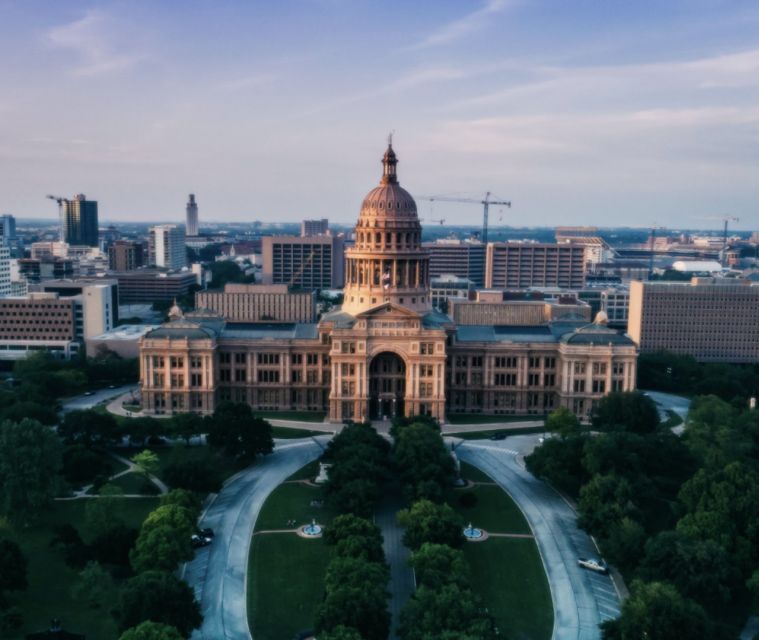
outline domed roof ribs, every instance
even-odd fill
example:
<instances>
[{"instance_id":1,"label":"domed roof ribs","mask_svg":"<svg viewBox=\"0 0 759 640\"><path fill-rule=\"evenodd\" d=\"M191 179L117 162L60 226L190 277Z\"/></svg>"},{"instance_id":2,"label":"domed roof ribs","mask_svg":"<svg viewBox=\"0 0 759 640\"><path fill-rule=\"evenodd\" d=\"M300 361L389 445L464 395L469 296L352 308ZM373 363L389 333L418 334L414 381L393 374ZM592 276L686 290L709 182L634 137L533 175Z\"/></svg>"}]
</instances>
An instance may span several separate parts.
<instances>
[{"instance_id":1,"label":"domed roof ribs","mask_svg":"<svg viewBox=\"0 0 759 640\"><path fill-rule=\"evenodd\" d=\"M383 175L381 180L381 184L398 183L396 172L397 159L392 146L392 133L390 133L388 137L388 147L382 159L383 169Z\"/></svg>"}]
</instances>

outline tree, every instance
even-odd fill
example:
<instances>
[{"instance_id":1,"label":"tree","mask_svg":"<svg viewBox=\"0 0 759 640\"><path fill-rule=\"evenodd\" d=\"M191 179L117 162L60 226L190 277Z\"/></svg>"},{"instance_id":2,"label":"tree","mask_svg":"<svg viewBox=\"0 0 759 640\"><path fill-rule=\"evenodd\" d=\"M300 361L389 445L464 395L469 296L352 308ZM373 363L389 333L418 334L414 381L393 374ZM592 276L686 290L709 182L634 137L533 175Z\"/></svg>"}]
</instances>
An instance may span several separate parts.
<instances>
[{"instance_id":1,"label":"tree","mask_svg":"<svg viewBox=\"0 0 759 640\"><path fill-rule=\"evenodd\" d=\"M450 506L446 504L439 505L423 499L414 503L410 508L399 511L397 517L399 524L406 529L403 538L404 544L413 551L420 549L425 542L449 545L454 548L459 548L464 544L463 524L460 518Z\"/></svg>"},{"instance_id":2,"label":"tree","mask_svg":"<svg viewBox=\"0 0 759 640\"><path fill-rule=\"evenodd\" d=\"M181 507L187 510L193 522L200 516L201 508L200 498L195 494L190 491L183 489L173 489L166 494L160 497L160 506L175 505Z\"/></svg>"},{"instance_id":3,"label":"tree","mask_svg":"<svg viewBox=\"0 0 759 640\"><path fill-rule=\"evenodd\" d=\"M179 562L191 559L193 555L191 537L195 530L195 516L190 510L175 504L161 505L149 514L142 525L134 548L130 554L130 560L135 572L141 572L156 569L173 572Z\"/></svg>"},{"instance_id":4,"label":"tree","mask_svg":"<svg viewBox=\"0 0 759 640\"><path fill-rule=\"evenodd\" d=\"M571 436L575 436L579 434L581 430L580 421L573 412L566 407L559 407L549 414L545 421L545 430L551 433L555 433L563 439Z\"/></svg>"},{"instance_id":5,"label":"tree","mask_svg":"<svg viewBox=\"0 0 759 640\"><path fill-rule=\"evenodd\" d=\"M100 489L98 493L100 497L88 500L85 506L85 523L90 533L96 537L102 535L109 530L116 524L123 524L117 515L117 511L118 505L117 498L123 495L121 488L112 484L105 484Z\"/></svg>"},{"instance_id":6,"label":"tree","mask_svg":"<svg viewBox=\"0 0 759 640\"><path fill-rule=\"evenodd\" d=\"M0 512L17 523L26 524L48 504L55 494L58 483L57 474L62 466L60 441L52 430L33 420L25 419L18 423L6 421L0 424L0 491Z\"/></svg>"},{"instance_id":7,"label":"tree","mask_svg":"<svg viewBox=\"0 0 759 640\"><path fill-rule=\"evenodd\" d=\"M4 539L0 541L0 601L2 601L3 593L7 591L13 591L24 590L28 587L27 578L27 560L17 543L10 540Z\"/></svg>"},{"instance_id":8,"label":"tree","mask_svg":"<svg viewBox=\"0 0 759 640\"><path fill-rule=\"evenodd\" d=\"M86 606L94 609L107 607L112 600L112 596L114 584L110 574L97 562L91 560L79 574L79 580L72 589L72 596L77 600L85 601Z\"/></svg>"},{"instance_id":9,"label":"tree","mask_svg":"<svg viewBox=\"0 0 759 640\"><path fill-rule=\"evenodd\" d=\"M564 439L552 438L548 439L525 458L527 469L538 478L544 478L559 490L564 491L573 496L577 496L582 485L588 480L589 476L582 463L584 447L589 436L582 435L568 437Z\"/></svg>"},{"instance_id":10,"label":"tree","mask_svg":"<svg viewBox=\"0 0 759 640\"><path fill-rule=\"evenodd\" d=\"M438 501L442 500L444 488L450 484L455 472L453 460L442 439L438 430L426 424L417 423L403 427L398 431L393 452L396 472L404 485L404 491L410 499L426 498Z\"/></svg>"},{"instance_id":11,"label":"tree","mask_svg":"<svg viewBox=\"0 0 759 640\"><path fill-rule=\"evenodd\" d=\"M128 567L130 563L129 555L136 542L138 535L137 529L129 527L120 522L116 522L93 538L91 545L92 552L96 560L101 563L123 567Z\"/></svg>"},{"instance_id":12,"label":"tree","mask_svg":"<svg viewBox=\"0 0 759 640\"><path fill-rule=\"evenodd\" d=\"M631 391L627 392L616 392L605 395L595 406L592 421L593 427L602 431L625 430L640 434L652 433L657 430L660 421L658 411L655 404L649 397L638 391Z\"/></svg>"},{"instance_id":13,"label":"tree","mask_svg":"<svg viewBox=\"0 0 759 640\"><path fill-rule=\"evenodd\" d=\"M371 521L350 514L345 514L336 517L325 530L324 537L326 543L336 547L337 556L359 558L373 562L384 562L384 554L382 546L383 538L379 527Z\"/></svg>"},{"instance_id":14,"label":"tree","mask_svg":"<svg viewBox=\"0 0 759 640\"><path fill-rule=\"evenodd\" d=\"M619 522L626 516L635 519L637 512L633 499L632 489L628 481L613 474L595 476L581 489L578 505L579 518L578 523L582 528L594 535L607 536L612 525Z\"/></svg>"},{"instance_id":15,"label":"tree","mask_svg":"<svg viewBox=\"0 0 759 640\"><path fill-rule=\"evenodd\" d=\"M329 631L320 633L319 636L319 640L362 640L362 636L356 629L342 625L338 625Z\"/></svg>"},{"instance_id":16,"label":"tree","mask_svg":"<svg viewBox=\"0 0 759 640\"><path fill-rule=\"evenodd\" d=\"M89 410L76 410L66 413L58 428L58 434L68 443L80 444L89 447L106 444L118 441L121 437L116 419L110 414L87 409Z\"/></svg>"},{"instance_id":17,"label":"tree","mask_svg":"<svg viewBox=\"0 0 759 640\"><path fill-rule=\"evenodd\" d=\"M46 426L54 426L58 421L58 416L53 408L49 405L41 404L44 400L40 397L39 401L24 401L20 400L8 407L0 411L0 420L5 421L19 422L25 419L30 419L35 420Z\"/></svg>"},{"instance_id":18,"label":"tree","mask_svg":"<svg viewBox=\"0 0 759 640\"><path fill-rule=\"evenodd\" d=\"M712 540L701 541L693 539L677 531L664 531L649 540L645 545L645 549L637 575L644 580L653 581L665 581L671 583L685 596L693 599L708 609L720 608L733 600L733 595L740 583L740 575L733 561L722 547Z\"/></svg>"},{"instance_id":19,"label":"tree","mask_svg":"<svg viewBox=\"0 0 759 640\"><path fill-rule=\"evenodd\" d=\"M146 481L149 481L151 476L158 471L160 464L159 458L156 453L148 449L146 449L141 452L133 456L131 460L136 466L138 470L144 477Z\"/></svg>"},{"instance_id":20,"label":"tree","mask_svg":"<svg viewBox=\"0 0 759 640\"><path fill-rule=\"evenodd\" d=\"M67 481L77 486L93 482L99 479L105 479L112 468L104 457L80 444L76 444L63 449L62 460L62 474Z\"/></svg>"},{"instance_id":21,"label":"tree","mask_svg":"<svg viewBox=\"0 0 759 640\"><path fill-rule=\"evenodd\" d=\"M248 463L253 462L257 455L267 455L273 451L273 444L271 424L267 421L254 415L249 405L243 403L221 402L212 416L208 438L208 444L212 447L221 449L228 455Z\"/></svg>"},{"instance_id":22,"label":"tree","mask_svg":"<svg viewBox=\"0 0 759 640\"><path fill-rule=\"evenodd\" d=\"M173 436L184 439L187 446L189 446L192 438L200 435L206 431L208 427L206 420L196 413L189 412L178 414L172 417L169 429Z\"/></svg>"},{"instance_id":23,"label":"tree","mask_svg":"<svg viewBox=\"0 0 759 640\"><path fill-rule=\"evenodd\" d=\"M214 463L210 453L207 455L190 459L181 459L171 460L163 470L163 480L171 487L184 489L199 493L217 492L223 484L220 471L218 465Z\"/></svg>"},{"instance_id":24,"label":"tree","mask_svg":"<svg viewBox=\"0 0 759 640\"><path fill-rule=\"evenodd\" d=\"M168 625L150 621L146 621L133 628L126 631L120 636L119 640L182 640L183 636L175 627Z\"/></svg>"},{"instance_id":25,"label":"tree","mask_svg":"<svg viewBox=\"0 0 759 640\"><path fill-rule=\"evenodd\" d=\"M462 551L444 544L424 543L418 550L412 553L409 563L413 567L417 586L426 586L434 591L446 584L454 583L464 587L469 587L469 568Z\"/></svg>"},{"instance_id":26,"label":"tree","mask_svg":"<svg viewBox=\"0 0 759 640\"><path fill-rule=\"evenodd\" d=\"M714 395L696 397L689 410L683 439L696 457L705 462L722 466L730 461L744 456L753 444L744 432L737 428L736 419L739 415L733 406Z\"/></svg>"},{"instance_id":27,"label":"tree","mask_svg":"<svg viewBox=\"0 0 759 640\"><path fill-rule=\"evenodd\" d=\"M390 616L386 606L387 594L386 585L390 574L386 565L357 558L343 558L337 557L329 563L325 578L325 597L317 612L316 625L316 632L329 631L341 625L356 629L365 640L386 640L389 630Z\"/></svg>"},{"instance_id":28,"label":"tree","mask_svg":"<svg viewBox=\"0 0 759 640\"><path fill-rule=\"evenodd\" d=\"M402 640L426 640L430 638L442 638L444 633L451 638L459 638L465 634L481 640L493 640L497 637L493 620L486 611L482 602L470 589L454 583L448 583L435 590L426 586L420 586L403 608L401 612L398 634Z\"/></svg>"},{"instance_id":29,"label":"tree","mask_svg":"<svg viewBox=\"0 0 759 640\"><path fill-rule=\"evenodd\" d=\"M639 563L647 537L644 527L638 521L626 516L620 520L611 524L607 536L602 539L601 544L608 560L626 574L630 571Z\"/></svg>"},{"instance_id":30,"label":"tree","mask_svg":"<svg viewBox=\"0 0 759 640\"><path fill-rule=\"evenodd\" d=\"M119 623L122 630L134 627L144 621L151 621L175 627L183 637L188 638L193 629L200 627L202 616L193 591L186 583L169 573L158 571L147 571L128 580L122 590L119 605Z\"/></svg>"},{"instance_id":31,"label":"tree","mask_svg":"<svg viewBox=\"0 0 759 640\"><path fill-rule=\"evenodd\" d=\"M632 595L623 603L620 618L602 623L603 637L608 640L639 640L643 638L650 640L670 640L674 638L681 640L699 640L710 637L708 621L702 608L693 601L683 597L673 585L659 582L645 583L636 580L632 585Z\"/></svg>"},{"instance_id":32,"label":"tree","mask_svg":"<svg viewBox=\"0 0 759 640\"><path fill-rule=\"evenodd\" d=\"M169 423L165 420L161 420L147 416L142 417L131 418L123 423L125 432L129 435L131 441L139 443L144 447L150 437L158 437L166 433Z\"/></svg>"}]
</instances>

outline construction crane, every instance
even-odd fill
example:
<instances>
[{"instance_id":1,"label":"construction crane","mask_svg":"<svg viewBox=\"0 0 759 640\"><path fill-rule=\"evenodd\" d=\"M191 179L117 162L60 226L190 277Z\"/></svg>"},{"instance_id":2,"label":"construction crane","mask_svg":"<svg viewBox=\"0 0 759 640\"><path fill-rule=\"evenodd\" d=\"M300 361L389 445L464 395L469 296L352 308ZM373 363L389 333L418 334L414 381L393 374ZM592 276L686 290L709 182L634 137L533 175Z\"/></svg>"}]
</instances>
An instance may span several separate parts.
<instances>
[{"instance_id":1,"label":"construction crane","mask_svg":"<svg viewBox=\"0 0 759 640\"><path fill-rule=\"evenodd\" d=\"M723 223L723 234L722 257L723 263L726 259L726 254L728 246L728 228L729 222L738 222L741 220L737 217L733 216L714 216L710 217L706 217L701 219L708 220L721 220Z\"/></svg>"},{"instance_id":2,"label":"construction crane","mask_svg":"<svg viewBox=\"0 0 759 640\"><path fill-rule=\"evenodd\" d=\"M303 274L305 270L309 267L315 256L316 251L312 250L306 259L296 273L292 277L287 284L288 288L291 287L297 286L296 282Z\"/></svg>"},{"instance_id":3,"label":"construction crane","mask_svg":"<svg viewBox=\"0 0 759 640\"><path fill-rule=\"evenodd\" d=\"M483 205L483 219L482 242L487 245L488 237L488 227L489 205L505 206L511 208L511 201L505 201L491 200L491 192L487 192L484 199L458 198L443 196L417 196L418 199L434 202L438 201L442 202L473 203Z\"/></svg>"},{"instance_id":4,"label":"construction crane","mask_svg":"<svg viewBox=\"0 0 759 640\"><path fill-rule=\"evenodd\" d=\"M45 198L56 201L58 203L59 219L63 225L62 221L63 211L63 203L70 203L69 199L58 196L51 195L47 194ZM62 225L60 233L60 237L61 241L64 241L64 231Z\"/></svg>"},{"instance_id":5,"label":"construction crane","mask_svg":"<svg viewBox=\"0 0 759 640\"><path fill-rule=\"evenodd\" d=\"M444 225L445 221L445 219L431 219L431 222L435 223L439 223L440 225Z\"/></svg>"},{"instance_id":6,"label":"construction crane","mask_svg":"<svg viewBox=\"0 0 759 640\"><path fill-rule=\"evenodd\" d=\"M659 227L655 221L651 227L650 239L650 243L649 268L649 273L648 278L651 279L653 275L655 246L656 231L664 228L660 226Z\"/></svg>"}]
</instances>

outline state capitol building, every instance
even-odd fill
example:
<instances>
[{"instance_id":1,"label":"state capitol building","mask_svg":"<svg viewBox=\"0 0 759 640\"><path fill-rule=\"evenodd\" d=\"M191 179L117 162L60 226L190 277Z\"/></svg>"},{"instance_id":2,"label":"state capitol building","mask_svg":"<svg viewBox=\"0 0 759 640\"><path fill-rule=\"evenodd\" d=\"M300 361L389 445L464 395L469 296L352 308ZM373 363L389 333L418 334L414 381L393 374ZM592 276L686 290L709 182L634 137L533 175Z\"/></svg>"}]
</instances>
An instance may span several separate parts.
<instances>
[{"instance_id":1,"label":"state capitol building","mask_svg":"<svg viewBox=\"0 0 759 640\"><path fill-rule=\"evenodd\" d=\"M149 415L185 412L211 413L222 400L249 403L254 410L325 410L330 421L387 419L393 416L427 414L444 421L447 413L543 414L563 405L585 420L596 401L608 392L633 390L635 386L637 350L631 338L607 327L601 316L595 323L562 320L539 326L456 326L448 316L432 309L428 253L421 244L421 227L414 198L398 184L396 154L390 144L382 159L383 171L380 184L365 197L355 229L355 245L346 250L344 301L342 307L323 316L318 323L273 324L230 322L203 309L185 314L174 308L168 322L142 337L140 344L142 410Z\"/></svg>"}]
</instances>

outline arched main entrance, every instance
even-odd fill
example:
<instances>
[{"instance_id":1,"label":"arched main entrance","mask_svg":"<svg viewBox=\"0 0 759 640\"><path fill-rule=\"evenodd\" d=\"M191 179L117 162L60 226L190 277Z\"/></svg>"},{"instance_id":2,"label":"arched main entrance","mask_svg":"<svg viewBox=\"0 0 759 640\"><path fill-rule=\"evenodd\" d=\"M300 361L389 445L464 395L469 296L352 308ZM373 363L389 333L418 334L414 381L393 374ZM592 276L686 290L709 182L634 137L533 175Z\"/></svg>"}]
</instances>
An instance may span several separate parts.
<instances>
[{"instance_id":1,"label":"arched main entrance","mask_svg":"<svg viewBox=\"0 0 759 640\"><path fill-rule=\"evenodd\" d=\"M404 415L404 400L406 385L406 365L402 358L393 352L382 352L375 356L370 363L369 372L369 403L370 419L377 420L387 419Z\"/></svg>"}]
</instances>

